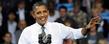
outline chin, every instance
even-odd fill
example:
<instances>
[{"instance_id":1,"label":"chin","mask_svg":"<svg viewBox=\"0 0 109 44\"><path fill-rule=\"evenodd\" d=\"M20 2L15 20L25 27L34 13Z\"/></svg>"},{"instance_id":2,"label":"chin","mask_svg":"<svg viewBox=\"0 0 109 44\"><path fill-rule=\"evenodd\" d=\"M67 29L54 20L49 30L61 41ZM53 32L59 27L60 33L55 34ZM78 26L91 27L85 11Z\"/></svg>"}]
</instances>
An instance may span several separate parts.
<instances>
[{"instance_id":1,"label":"chin","mask_svg":"<svg viewBox=\"0 0 109 44\"><path fill-rule=\"evenodd\" d=\"M39 24L41 25L45 25L46 22L42 22L42 23Z\"/></svg>"}]
</instances>

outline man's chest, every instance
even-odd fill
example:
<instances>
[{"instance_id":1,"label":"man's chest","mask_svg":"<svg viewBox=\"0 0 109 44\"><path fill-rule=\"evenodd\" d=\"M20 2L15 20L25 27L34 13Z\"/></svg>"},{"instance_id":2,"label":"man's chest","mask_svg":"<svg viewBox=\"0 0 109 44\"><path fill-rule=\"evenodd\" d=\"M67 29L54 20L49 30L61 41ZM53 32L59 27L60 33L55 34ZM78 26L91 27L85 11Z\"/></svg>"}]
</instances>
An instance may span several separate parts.
<instances>
[{"instance_id":1,"label":"man's chest","mask_svg":"<svg viewBox=\"0 0 109 44\"><path fill-rule=\"evenodd\" d=\"M53 29L48 31L47 29L46 31L46 35L50 34L51 36L51 44L62 44L63 43L63 39L64 37L60 31L58 29L57 31L55 27L55 29L51 28ZM30 44L39 44L40 36L39 35L41 34L41 30L36 31L38 32L33 32L33 35L32 33L29 41L31 41ZM49 27L49 29L50 29L50 28Z\"/></svg>"}]
</instances>

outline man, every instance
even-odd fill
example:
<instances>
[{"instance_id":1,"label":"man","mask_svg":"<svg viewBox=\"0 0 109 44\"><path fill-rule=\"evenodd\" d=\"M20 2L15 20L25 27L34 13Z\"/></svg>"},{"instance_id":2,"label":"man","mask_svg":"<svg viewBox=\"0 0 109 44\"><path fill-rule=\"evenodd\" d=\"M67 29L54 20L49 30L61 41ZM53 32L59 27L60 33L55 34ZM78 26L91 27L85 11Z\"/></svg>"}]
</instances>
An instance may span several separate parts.
<instances>
[{"instance_id":1,"label":"man","mask_svg":"<svg viewBox=\"0 0 109 44\"><path fill-rule=\"evenodd\" d=\"M16 44L18 44L18 41L23 30L27 25L26 21L25 20L21 20L20 22L19 20L17 31L15 32L16 40Z\"/></svg>"},{"instance_id":2,"label":"man","mask_svg":"<svg viewBox=\"0 0 109 44\"><path fill-rule=\"evenodd\" d=\"M94 25L95 25L98 19L98 17L92 19L90 23L88 24L89 25L84 28L81 28L76 30L72 28L65 26L63 24L52 22L47 22L48 17L49 13L49 12L46 6L44 5L46 4L40 3L36 3L33 7L32 16L33 14L34 19L36 19L36 23L24 29L20 37L19 42L18 44L40 44L40 42L44 42L41 44L44 44L46 42L44 41L48 34L52 35L48 37L51 37L51 42L49 43L54 44L63 44L63 40L66 39L68 39L68 41L71 41L71 39L78 39L82 37L83 37L83 35L87 34L89 28L90 28ZM41 37L40 34L45 35L44 37L40 38ZM40 41L41 38L42 41ZM71 44L70 42L69 44ZM43 33L45 34L42 34Z\"/></svg>"},{"instance_id":3,"label":"man","mask_svg":"<svg viewBox=\"0 0 109 44\"><path fill-rule=\"evenodd\" d=\"M55 22L61 23L64 24L64 21L68 19L67 12L68 12L67 7L63 6L61 6L60 5L59 10L60 17L58 19L57 18Z\"/></svg>"},{"instance_id":4,"label":"man","mask_svg":"<svg viewBox=\"0 0 109 44\"><path fill-rule=\"evenodd\" d=\"M34 23L34 21L30 19L32 19L32 18L28 10L26 10L28 9L24 7L26 7L25 2L26 1L20 0L22 1L18 1L16 14L17 18L16 16L17 20L17 22L22 21L20 20L24 20L28 23L27 26L28 26Z\"/></svg>"}]
</instances>

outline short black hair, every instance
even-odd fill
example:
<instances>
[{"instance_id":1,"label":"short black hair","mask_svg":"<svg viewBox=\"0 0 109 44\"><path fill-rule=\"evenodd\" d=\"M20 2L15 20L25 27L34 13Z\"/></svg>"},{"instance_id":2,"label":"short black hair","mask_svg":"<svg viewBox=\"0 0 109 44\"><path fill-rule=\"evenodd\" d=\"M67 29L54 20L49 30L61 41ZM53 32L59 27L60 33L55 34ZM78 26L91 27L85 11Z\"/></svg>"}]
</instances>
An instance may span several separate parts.
<instances>
[{"instance_id":1,"label":"short black hair","mask_svg":"<svg viewBox=\"0 0 109 44\"><path fill-rule=\"evenodd\" d=\"M65 9L67 12L67 7L65 6L60 6L58 10L60 11L61 9Z\"/></svg>"},{"instance_id":2,"label":"short black hair","mask_svg":"<svg viewBox=\"0 0 109 44\"><path fill-rule=\"evenodd\" d=\"M46 4L41 2L36 2L33 6L33 8L31 9L35 10L36 8L36 6L42 6L43 5L48 9Z\"/></svg>"},{"instance_id":3,"label":"short black hair","mask_svg":"<svg viewBox=\"0 0 109 44\"><path fill-rule=\"evenodd\" d=\"M13 35L9 32L5 32L2 37L5 37L7 33L8 34L11 35L11 36Z\"/></svg>"},{"instance_id":4,"label":"short black hair","mask_svg":"<svg viewBox=\"0 0 109 44\"><path fill-rule=\"evenodd\" d=\"M10 11L9 9L8 14L13 13L15 16L16 14L16 13L14 9L10 8Z\"/></svg>"}]
</instances>

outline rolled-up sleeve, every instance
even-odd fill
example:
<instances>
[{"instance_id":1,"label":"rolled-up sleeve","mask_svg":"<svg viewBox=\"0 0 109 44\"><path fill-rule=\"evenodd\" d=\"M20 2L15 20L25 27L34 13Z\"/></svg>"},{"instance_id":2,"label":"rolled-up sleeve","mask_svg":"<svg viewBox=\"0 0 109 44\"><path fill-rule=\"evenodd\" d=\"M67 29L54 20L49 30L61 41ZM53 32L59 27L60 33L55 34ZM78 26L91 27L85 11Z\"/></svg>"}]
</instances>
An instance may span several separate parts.
<instances>
[{"instance_id":1,"label":"rolled-up sleeve","mask_svg":"<svg viewBox=\"0 0 109 44\"><path fill-rule=\"evenodd\" d=\"M66 36L67 34L66 38L79 39L83 37L84 37L84 36L81 31L82 31L82 28L75 29L67 26L61 25L62 30L64 30L64 34L66 32L67 33Z\"/></svg>"},{"instance_id":2,"label":"rolled-up sleeve","mask_svg":"<svg viewBox=\"0 0 109 44\"><path fill-rule=\"evenodd\" d=\"M71 31L73 34L73 38L75 39L79 39L83 37L84 37L84 36L81 31L82 31L82 28L77 29L73 29L72 27Z\"/></svg>"}]
</instances>

